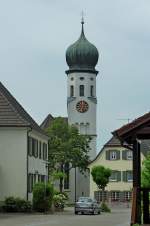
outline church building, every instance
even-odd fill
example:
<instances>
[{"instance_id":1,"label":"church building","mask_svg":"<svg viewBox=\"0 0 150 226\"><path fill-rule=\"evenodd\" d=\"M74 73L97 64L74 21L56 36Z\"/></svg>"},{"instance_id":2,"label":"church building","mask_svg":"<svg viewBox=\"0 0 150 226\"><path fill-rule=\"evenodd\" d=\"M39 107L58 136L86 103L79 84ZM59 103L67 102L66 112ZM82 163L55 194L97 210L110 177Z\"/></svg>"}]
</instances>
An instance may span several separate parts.
<instances>
[{"instance_id":1,"label":"church building","mask_svg":"<svg viewBox=\"0 0 150 226\"><path fill-rule=\"evenodd\" d=\"M67 48L66 55L66 61L69 68L66 72L67 76L67 106L68 118L62 118L70 125L75 125L79 130L80 134L86 135L90 135L92 139L90 145L90 150L89 155L91 160L95 159L96 155L96 140L97 136L96 127L96 114L97 108L96 85L96 79L98 72L95 68L98 61L99 54L97 48L86 39L84 32L84 21L82 20L81 34L78 40ZM64 180L64 191L67 192L71 203L77 200L81 196L89 196L90 192L90 187L89 174L83 175L80 173L78 168L72 169L67 177L67 184ZM56 118L49 114L45 119L41 125L41 128L44 129L48 128L52 122Z\"/></svg>"},{"instance_id":2,"label":"church building","mask_svg":"<svg viewBox=\"0 0 150 226\"><path fill-rule=\"evenodd\" d=\"M84 22L82 18L82 25L81 34L79 38L76 42L69 46L66 52L66 61L69 68L66 72L67 76L67 101L68 123L71 125L75 125L79 130L80 134L86 135L90 135L92 139L90 145L90 153L89 151L90 160L93 160L96 156L96 139L97 135L96 126L96 112L97 108L96 85L96 79L98 72L95 68L98 61L99 54L97 48L86 39L84 32ZM89 189L90 185L89 180L89 173L85 176L80 173L78 168L76 169L72 169L70 173L70 197L73 201L77 200L79 196L89 196Z\"/></svg>"}]
</instances>

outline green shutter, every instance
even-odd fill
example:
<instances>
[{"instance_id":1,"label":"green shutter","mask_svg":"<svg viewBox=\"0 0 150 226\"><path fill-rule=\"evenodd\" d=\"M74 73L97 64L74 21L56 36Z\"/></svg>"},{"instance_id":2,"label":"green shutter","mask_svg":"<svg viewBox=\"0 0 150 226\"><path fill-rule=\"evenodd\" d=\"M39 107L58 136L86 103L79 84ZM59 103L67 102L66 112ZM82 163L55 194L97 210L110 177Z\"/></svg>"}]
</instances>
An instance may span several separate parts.
<instances>
[{"instance_id":1,"label":"green shutter","mask_svg":"<svg viewBox=\"0 0 150 226\"><path fill-rule=\"evenodd\" d=\"M120 158L120 151L118 150L116 150L116 156L117 158L115 159L119 160Z\"/></svg>"},{"instance_id":2,"label":"green shutter","mask_svg":"<svg viewBox=\"0 0 150 226\"><path fill-rule=\"evenodd\" d=\"M106 153L106 160L110 160L110 150L107 150Z\"/></svg>"},{"instance_id":3,"label":"green shutter","mask_svg":"<svg viewBox=\"0 0 150 226\"><path fill-rule=\"evenodd\" d=\"M118 182L121 181L121 171L117 171L117 180Z\"/></svg>"},{"instance_id":4,"label":"green shutter","mask_svg":"<svg viewBox=\"0 0 150 226\"><path fill-rule=\"evenodd\" d=\"M123 150L122 153L122 158L123 160L127 160L127 150Z\"/></svg>"},{"instance_id":5,"label":"green shutter","mask_svg":"<svg viewBox=\"0 0 150 226\"><path fill-rule=\"evenodd\" d=\"M126 182L127 182L127 171L123 171L123 181Z\"/></svg>"}]
</instances>

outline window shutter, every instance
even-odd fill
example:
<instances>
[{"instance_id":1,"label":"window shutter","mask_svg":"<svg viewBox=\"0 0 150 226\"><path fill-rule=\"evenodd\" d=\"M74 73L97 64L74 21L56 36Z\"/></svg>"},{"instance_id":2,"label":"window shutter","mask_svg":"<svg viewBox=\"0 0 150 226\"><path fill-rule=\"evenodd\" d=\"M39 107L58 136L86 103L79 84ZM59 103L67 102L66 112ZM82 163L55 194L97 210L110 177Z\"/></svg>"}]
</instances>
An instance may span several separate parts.
<instances>
[{"instance_id":1,"label":"window shutter","mask_svg":"<svg viewBox=\"0 0 150 226\"><path fill-rule=\"evenodd\" d=\"M127 160L127 150L123 150L122 153L122 158L123 160Z\"/></svg>"},{"instance_id":2,"label":"window shutter","mask_svg":"<svg viewBox=\"0 0 150 226\"><path fill-rule=\"evenodd\" d=\"M127 182L127 172L125 171L123 171L123 181L126 182Z\"/></svg>"},{"instance_id":3,"label":"window shutter","mask_svg":"<svg viewBox=\"0 0 150 226\"><path fill-rule=\"evenodd\" d=\"M116 156L117 158L115 159L119 160L120 158L120 151L118 150L116 150Z\"/></svg>"},{"instance_id":4,"label":"window shutter","mask_svg":"<svg viewBox=\"0 0 150 226\"><path fill-rule=\"evenodd\" d=\"M117 181L121 181L121 171L117 171Z\"/></svg>"},{"instance_id":5,"label":"window shutter","mask_svg":"<svg viewBox=\"0 0 150 226\"><path fill-rule=\"evenodd\" d=\"M106 153L106 160L110 160L110 150L107 150Z\"/></svg>"}]
</instances>

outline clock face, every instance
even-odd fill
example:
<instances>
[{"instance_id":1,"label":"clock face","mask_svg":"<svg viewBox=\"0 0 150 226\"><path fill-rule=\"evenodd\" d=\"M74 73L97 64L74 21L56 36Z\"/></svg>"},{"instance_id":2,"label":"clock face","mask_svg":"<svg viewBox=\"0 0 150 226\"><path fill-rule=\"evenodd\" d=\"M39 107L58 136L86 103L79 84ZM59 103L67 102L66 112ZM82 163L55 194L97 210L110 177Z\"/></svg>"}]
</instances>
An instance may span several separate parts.
<instances>
[{"instance_id":1,"label":"clock face","mask_svg":"<svg viewBox=\"0 0 150 226\"><path fill-rule=\"evenodd\" d=\"M85 101L80 101L76 104L76 108L78 112L83 113L87 111L88 111L89 106L87 102Z\"/></svg>"}]
</instances>

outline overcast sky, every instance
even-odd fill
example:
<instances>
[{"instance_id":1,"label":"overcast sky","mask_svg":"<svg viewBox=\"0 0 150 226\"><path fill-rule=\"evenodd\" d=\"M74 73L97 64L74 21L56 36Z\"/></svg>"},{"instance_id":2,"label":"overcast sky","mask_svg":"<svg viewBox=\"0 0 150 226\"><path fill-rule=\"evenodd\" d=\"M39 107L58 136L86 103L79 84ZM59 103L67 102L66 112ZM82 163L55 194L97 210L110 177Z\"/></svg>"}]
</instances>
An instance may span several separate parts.
<instances>
[{"instance_id":1,"label":"overcast sky","mask_svg":"<svg viewBox=\"0 0 150 226\"><path fill-rule=\"evenodd\" d=\"M80 21L82 9L85 13L85 34L88 40L96 45L99 51L100 56L97 68L99 71L97 78L97 90L98 106L97 118L98 152L102 146L111 136L111 132L127 122L127 120L118 120L121 119L135 119L150 110L150 0L145 0L58 0L0 0L0 80L39 124L50 113L54 116L67 116L66 98L67 92L66 82L67 78L65 72L67 69L65 58L65 52L68 46L78 39L81 29Z\"/></svg>"}]
</instances>

